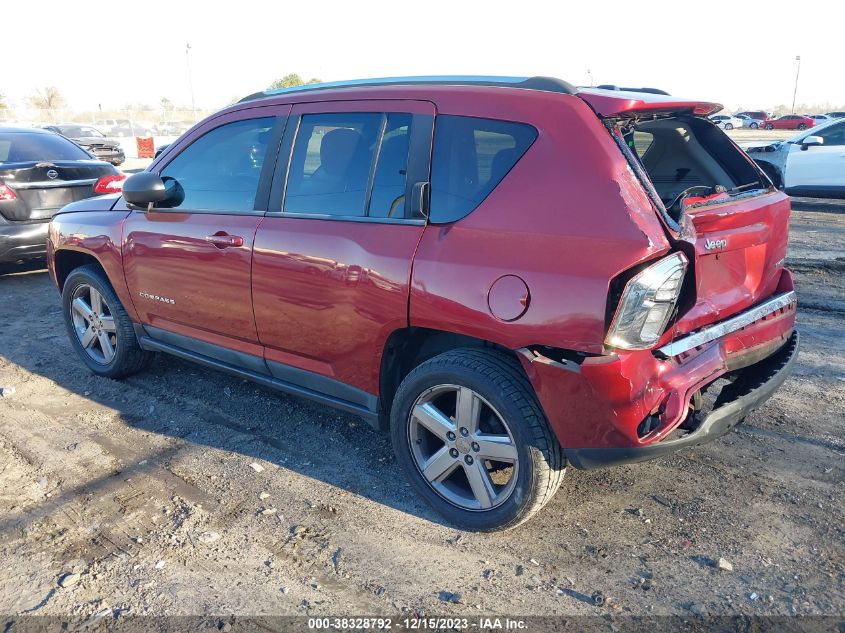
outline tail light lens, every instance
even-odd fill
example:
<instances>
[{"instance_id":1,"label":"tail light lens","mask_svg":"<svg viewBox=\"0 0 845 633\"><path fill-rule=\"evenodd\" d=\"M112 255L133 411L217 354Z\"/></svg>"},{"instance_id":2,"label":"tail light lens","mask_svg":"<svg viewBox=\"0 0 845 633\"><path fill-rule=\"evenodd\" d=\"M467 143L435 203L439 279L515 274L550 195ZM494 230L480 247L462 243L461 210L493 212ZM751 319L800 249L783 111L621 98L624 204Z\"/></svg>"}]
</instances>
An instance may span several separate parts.
<instances>
[{"instance_id":1,"label":"tail light lens","mask_svg":"<svg viewBox=\"0 0 845 633\"><path fill-rule=\"evenodd\" d=\"M663 333L677 303L688 261L682 253L676 253L649 266L633 277L626 285L605 341L608 346L623 349L647 349L655 345Z\"/></svg>"},{"instance_id":2,"label":"tail light lens","mask_svg":"<svg viewBox=\"0 0 845 633\"><path fill-rule=\"evenodd\" d=\"M101 194L120 193L122 190L122 183L128 177L122 173L120 174L110 175L101 177L95 184L93 189L94 193Z\"/></svg>"},{"instance_id":3,"label":"tail light lens","mask_svg":"<svg viewBox=\"0 0 845 633\"><path fill-rule=\"evenodd\" d=\"M5 184L0 182L0 202L15 200L17 197L13 189L12 189Z\"/></svg>"}]
</instances>

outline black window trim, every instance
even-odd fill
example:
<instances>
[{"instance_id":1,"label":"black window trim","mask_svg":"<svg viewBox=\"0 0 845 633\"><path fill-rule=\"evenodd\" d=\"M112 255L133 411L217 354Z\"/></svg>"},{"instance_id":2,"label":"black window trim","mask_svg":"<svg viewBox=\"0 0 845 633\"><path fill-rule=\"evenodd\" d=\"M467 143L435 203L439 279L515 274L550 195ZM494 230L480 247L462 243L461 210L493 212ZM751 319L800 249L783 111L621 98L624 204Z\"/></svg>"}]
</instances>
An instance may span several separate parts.
<instances>
[{"instance_id":1,"label":"black window trim","mask_svg":"<svg viewBox=\"0 0 845 633\"><path fill-rule=\"evenodd\" d=\"M154 173L161 174L173 160L208 134L229 124L258 119L273 119L266 151L252 210L241 210L197 209L182 207L153 207L153 213L177 213L207 215L236 216L251 216L260 217L266 214L270 195L271 181L277 158L279 146L290 117L282 114L261 113L261 108L244 110L252 115L226 121L209 129L195 138L187 145L171 156L166 161L156 166Z\"/></svg>"},{"instance_id":2,"label":"black window trim","mask_svg":"<svg viewBox=\"0 0 845 633\"><path fill-rule=\"evenodd\" d=\"M393 110L386 111L372 110L351 110L340 112L307 112L299 114L291 114L289 118L294 120L285 130L278 156L266 213L265 217L286 217L304 219L329 220L383 224L426 225L427 218L411 217L411 192L415 183L423 177L425 182L429 182L434 116ZM374 178L384 133L389 115L394 113L408 114L413 118L410 131L408 165L406 171L406 191L404 207L404 217L397 218L377 217L366 215L343 215L306 212L284 211L284 205L295 143L300 131L303 116L315 114L358 114L361 113L373 113L382 115L380 133L370 172L364 211L369 213ZM275 211L269 209L280 209Z\"/></svg>"}]
</instances>

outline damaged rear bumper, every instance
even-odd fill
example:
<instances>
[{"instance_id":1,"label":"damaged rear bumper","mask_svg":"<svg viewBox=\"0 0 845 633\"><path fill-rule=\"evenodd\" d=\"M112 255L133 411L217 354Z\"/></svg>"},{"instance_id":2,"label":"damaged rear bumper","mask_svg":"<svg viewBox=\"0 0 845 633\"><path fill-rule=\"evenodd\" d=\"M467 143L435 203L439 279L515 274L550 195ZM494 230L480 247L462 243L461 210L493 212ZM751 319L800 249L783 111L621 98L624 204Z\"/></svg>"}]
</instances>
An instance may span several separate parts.
<instances>
[{"instance_id":1,"label":"damaged rear bumper","mask_svg":"<svg viewBox=\"0 0 845 633\"><path fill-rule=\"evenodd\" d=\"M551 426L572 465L582 469L650 459L684 447L711 440L729 431L746 415L772 395L788 376L798 350L798 336L795 330L796 302L790 275L785 274L780 293L740 314L653 350L622 351L583 359L580 363L569 361L557 362L526 349L520 359ZM700 395L713 392L719 378L733 381L722 389L711 412L707 414Z\"/></svg>"},{"instance_id":2,"label":"damaged rear bumper","mask_svg":"<svg viewBox=\"0 0 845 633\"><path fill-rule=\"evenodd\" d=\"M706 416L694 430L677 439L669 439L644 446L624 448L596 448L564 449L568 462L578 469L589 469L648 460L662 456L682 448L696 446L717 439L731 430L751 412L769 399L788 377L798 355L799 336L797 330L776 353L763 360L742 370L739 379L728 388L732 389L731 398L723 402Z\"/></svg>"}]
</instances>

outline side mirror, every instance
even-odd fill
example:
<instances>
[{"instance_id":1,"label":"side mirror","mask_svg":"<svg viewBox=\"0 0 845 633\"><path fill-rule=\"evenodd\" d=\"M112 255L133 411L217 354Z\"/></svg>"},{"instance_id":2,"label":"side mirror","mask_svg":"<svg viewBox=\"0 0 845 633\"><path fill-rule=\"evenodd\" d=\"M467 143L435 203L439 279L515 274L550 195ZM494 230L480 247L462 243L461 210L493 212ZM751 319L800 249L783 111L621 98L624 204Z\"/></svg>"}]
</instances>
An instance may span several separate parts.
<instances>
[{"instance_id":1,"label":"side mirror","mask_svg":"<svg viewBox=\"0 0 845 633\"><path fill-rule=\"evenodd\" d=\"M163 181L159 175L148 172L139 172L129 177L123 184L123 196L128 207L138 210L151 211L155 203L166 200L170 195Z\"/></svg>"},{"instance_id":2,"label":"side mirror","mask_svg":"<svg viewBox=\"0 0 845 633\"><path fill-rule=\"evenodd\" d=\"M820 136L812 135L808 136L801 140L801 150L806 151L809 147L814 146L820 146L824 144L824 138Z\"/></svg>"}]
</instances>

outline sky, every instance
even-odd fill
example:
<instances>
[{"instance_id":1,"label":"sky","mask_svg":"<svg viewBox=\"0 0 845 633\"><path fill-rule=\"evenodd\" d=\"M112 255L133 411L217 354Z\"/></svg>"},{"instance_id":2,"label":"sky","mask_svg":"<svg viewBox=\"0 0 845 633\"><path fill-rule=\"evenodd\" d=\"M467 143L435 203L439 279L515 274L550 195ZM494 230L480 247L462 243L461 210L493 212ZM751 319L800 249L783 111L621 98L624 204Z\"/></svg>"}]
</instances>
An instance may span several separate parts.
<instances>
[{"instance_id":1,"label":"sky","mask_svg":"<svg viewBox=\"0 0 845 633\"><path fill-rule=\"evenodd\" d=\"M22 2L2 0L3 43L7 61L0 75L0 91L14 107L37 88L56 86L73 109L119 109L130 103L159 104L164 96L179 105L191 106L186 45L190 43L190 63L196 107L213 110L265 87L276 78L292 72L326 81L383 76L456 74L554 76L580 86L595 83L659 87L674 95L724 103L728 108L767 109L792 102L798 54L801 58L797 103L845 105L844 0L694 3L672 0L569 2L428 0L424 3L317 0L298 2L242 0L231 2L90 0Z\"/></svg>"}]
</instances>

